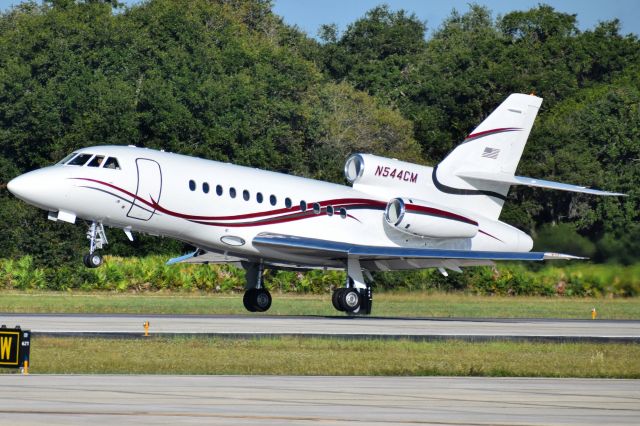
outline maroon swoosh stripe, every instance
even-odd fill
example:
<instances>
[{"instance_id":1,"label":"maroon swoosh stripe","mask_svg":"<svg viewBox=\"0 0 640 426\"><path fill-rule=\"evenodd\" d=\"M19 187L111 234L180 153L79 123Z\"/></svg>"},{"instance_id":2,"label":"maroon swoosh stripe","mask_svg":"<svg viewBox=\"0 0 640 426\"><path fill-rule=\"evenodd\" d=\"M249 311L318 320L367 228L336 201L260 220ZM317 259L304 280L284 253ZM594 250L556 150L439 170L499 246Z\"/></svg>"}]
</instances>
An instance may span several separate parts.
<instances>
[{"instance_id":1,"label":"maroon swoosh stripe","mask_svg":"<svg viewBox=\"0 0 640 426\"><path fill-rule=\"evenodd\" d=\"M478 226L477 222L473 220L457 214L450 212L430 207L416 205L410 204L405 204L405 208L409 211L412 211L420 213L424 213L429 215L441 217L466 223L476 226Z\"/></svg>"},{"instance_id":2,"label":"maroon swoosh stripe","mask_svg":"<svg viewBox=\"0 0 640 426\"><path fill-rule=\"evenodd\" d=\"M500 133L507 132L519 131L523 129L519 128L495 128L497 129L493 129L479 132L470 134L465 138L464 142L488 136L494 134Z\"/></svg>"},{"instance_id":3,"label":"maroon swoosh stripe","mask_svg":"<svg viewBox=\"0 0 640 426\"><path fill-rule=\"evenodd\" d=\"M71 179L87 181L103 185L121 192L154 209L161 213L203 224L211 224L217 226L233 226L233 223L209 222L212 221L220 221L250 219L278 215L285 213L302 213L299 206L295 206L290 209L284 208L246 214L226 216L212 216L190 215L177 212L166 208L162 206L152 198L150 202L124 189L110 183L90 178L71 178ZM359 198L345 198L343 199L331 199L317 202L322 207L332 205L336 208L349 207L364 207L375 208L386 207L386 203L381 201ZM264 222L258 221L238 223L236 226L249 226L286 222L299 219L297 218L289 218L290 214L279 218L271 218L277 222L265 221ZM310 217L319 216L311 212ZM306 204L312 206L315 202L310 202Z\"/></svg>"},{"instance_id":4,"label":"maroon swoosh stripe","mask_svg":"<svg viewBox=\"0 0 640 426\"><path fill-rule=\"evenodd\" d=\"M263 212L232 216L218 216L219 220L224 220L227 218L233 218L237 219L258 217L266 215L278 214L282 212L291 212L291 214L277 218L265 219L260 221L229 223L222 223L210 222L202 220L190 219L192 222L210 226L244 227L255 226L260 226L283 223L325 215L327 214L325 208L320 214L316 214L311 211L303 212L299 212L300 209L298 205L295 209L279 209ZM349 198L347 199L330 199L318 203L322 206L335 205L339 201L341 206L376 207L381 207L386 206L386 203L380 201L356 198ZM121 192L151 207L164 212L172 216L174 212L163 208L154 200L150 202L124 189L109 183L94 179L88 178L70 178L76 180L82 180L97 183L111 188ZM431 208L412 205L408 205L408 208L418 210L423 209L445 214L447 216L456 217L461 219L465 222L477 225L477 222L471 220L453 213ZM499 241L503 241L484 231L480 230L478 231ZM184 215L176 213L177 217L186 218L191 215ZM360 221L352 215L347 216L353 219ZM192 216L207 218L206 216Z\"/></svg>"},{"instance_id":5,"label":"maroon swoosh stripe","mask_svg":"<svg viewBox=\"0 0 640 426\"><path fill-rule=\"evenodd\" d=\"M503 242L502 240L482 230L479 230L478 232L488 236L498 241Z\"/></svg>"}]
</instances>

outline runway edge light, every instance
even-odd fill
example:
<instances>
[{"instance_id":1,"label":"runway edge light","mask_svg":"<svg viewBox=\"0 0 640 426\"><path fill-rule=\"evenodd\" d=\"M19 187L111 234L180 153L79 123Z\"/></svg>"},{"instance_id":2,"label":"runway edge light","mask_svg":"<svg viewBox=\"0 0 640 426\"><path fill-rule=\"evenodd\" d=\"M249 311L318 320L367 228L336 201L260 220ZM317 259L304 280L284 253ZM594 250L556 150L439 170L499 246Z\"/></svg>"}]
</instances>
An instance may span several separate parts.
<instances>
[{"instance_id":1,"label":"runway edge light","mask_svg":"<svg viewBox=\"0 0 640 426\"><path fill-rule=\"evenodd\" d=\"M0 367L9 368L19 368L23 374L28 374L29 359L30 353L30 338L31 334L30 330L23 330L18 326L11 328L7 328L5 324L0 327Z\"/></svg>"}]
</instances>

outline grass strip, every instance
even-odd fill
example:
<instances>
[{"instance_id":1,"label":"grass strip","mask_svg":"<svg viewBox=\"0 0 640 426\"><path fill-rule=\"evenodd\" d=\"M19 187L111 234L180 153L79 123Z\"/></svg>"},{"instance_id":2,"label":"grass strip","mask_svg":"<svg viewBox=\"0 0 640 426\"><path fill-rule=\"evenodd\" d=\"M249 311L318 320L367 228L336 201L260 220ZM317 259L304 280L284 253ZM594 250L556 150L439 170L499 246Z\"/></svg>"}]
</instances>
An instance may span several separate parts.
<instances>
[{"instance_id":1,"label":"grass strip","mask_svg":"<svg viewBox=\"0 0 640 426\"><path fill-rule=\"evenodd\" d=\"M395 341L370 340L362 341L350 341L320 338L297 338L291 337L258 339L192 338L152 338L140 340L33 337L31 353L31 372L55 374L189 374L295 375L455 376L534 377L633 378L640 378L640 344L546 343L493 342L473 343L458 341L417 342L407 340Z\"/></svg>"},{"instance_id":2,"label":"grass strip","mask_svg":"<svg viewBox=\"0 0 640 426\"><path fill-rule=\"evenodd\" d=\"M640 319L640 298L599 298L484 296L455 293L408 292L392 293L378 292L374 297L373 315L391 317L472 317L495 318L556 318L591 319L591 309L596 308L599 319ZM3 292L0 298L0 312L11 313L124 313L147 314L246 314L240 294L227 294L223 295L172 293L150 293L134 294L55 292L36 293L16 292ZM276 315L337 315L331 304L330 295L295 295L274 293L273 305L268 313Z\"/></svg>"}]
</instances>

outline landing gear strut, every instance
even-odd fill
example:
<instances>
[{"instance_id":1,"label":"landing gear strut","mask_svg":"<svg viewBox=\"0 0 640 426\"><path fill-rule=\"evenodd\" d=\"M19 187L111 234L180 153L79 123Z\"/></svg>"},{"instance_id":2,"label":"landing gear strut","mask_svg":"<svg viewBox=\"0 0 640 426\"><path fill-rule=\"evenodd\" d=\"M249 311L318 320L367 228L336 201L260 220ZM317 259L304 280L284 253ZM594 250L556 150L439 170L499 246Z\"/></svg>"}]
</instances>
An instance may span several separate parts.
<instances>
[{"instance_id":1,"label":"landing gear strut","mask_svg":"<svg viewBox=\"0 0 640 426\"><path fill-rule=\"evenodd\" d=\"M367 315L371 313L373 294L371 286L365 283L360 263L358 258L349 258L347 264L347 275L345 287L340 288L335 290L332 295L332 302L334 307L339 311L345 312L348 314L362 314Z\"/></svg>"},{"instance_id":2,"label":"landing gear strut","mask_svg":"<svg viewBox=\"0 0 640 426\"><path fill-rule=\"evenodd\" d=\"M273 299L267 289L263 287L263 281L264 265L261 263L255 263L243 262L243 266L246 272L246 283L245 288L246 290L243 299L243 303L246 309L251 312L266 312L270 307Z\"/></svg>"},{"instance_id":3,"label":"landing gear strut","mask_svg":"<svg viewBox=\"0 0 640 426\"><path fill-rule=\"evenodd\" d=\"M103 263L103 259L101 255L94 252L98 249L101 249L108 243L104 229L103 224L95 221L91 223L91 224L87 233L87 237L90 241L89 253L83 257L83 262L86 267L91 268L97 268Z\"/></svg>"}]
</instances>

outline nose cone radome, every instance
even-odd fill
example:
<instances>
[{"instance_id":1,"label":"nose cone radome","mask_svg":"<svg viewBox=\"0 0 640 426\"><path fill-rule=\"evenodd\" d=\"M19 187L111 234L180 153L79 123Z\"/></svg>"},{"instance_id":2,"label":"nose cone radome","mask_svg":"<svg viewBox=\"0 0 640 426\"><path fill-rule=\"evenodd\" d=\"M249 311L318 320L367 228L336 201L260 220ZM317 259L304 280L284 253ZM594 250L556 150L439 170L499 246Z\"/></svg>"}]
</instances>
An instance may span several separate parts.
<instances>
[{"instance_id":1,"label":"nose cone radome","mask_svg":"<svg viewBox=\"0 0 640 426\"><path fill-rule=\"evenodd\" d=\"M30 172L19 176L11 180L7 185L8 190L16 197L30 204L43 208L47 208L52 196L52 185L55 185L55 181L49 173L42 169Z\"/></svg>"},{"instance_id":2,"label":"nose cone radome","mask_svg":"<svg viewBox=\"0 0 640 426\"><path fill-rule=\"evenodd\" d=\"M32 181L28 175L30 174L29 173L19 176L11 180L7 185L7 189L15 196L22 199L27 200L29 196L33 191L31 187Z\"/></svg>"}]
</instances>

